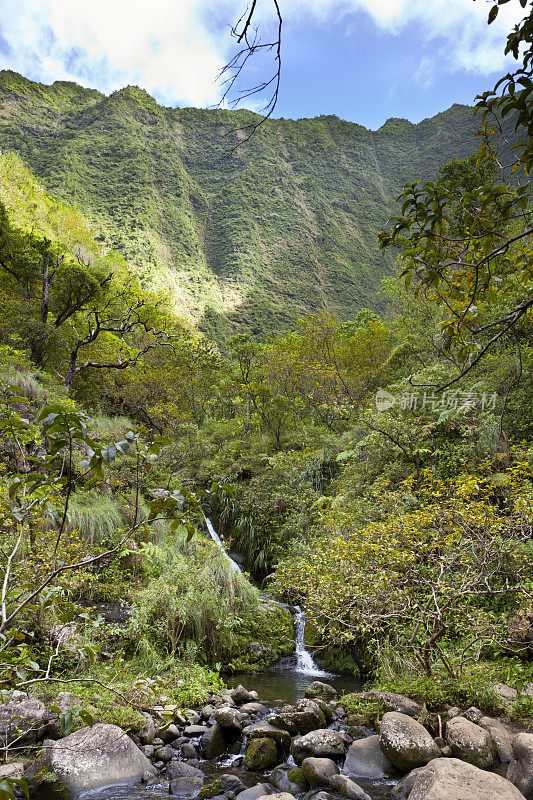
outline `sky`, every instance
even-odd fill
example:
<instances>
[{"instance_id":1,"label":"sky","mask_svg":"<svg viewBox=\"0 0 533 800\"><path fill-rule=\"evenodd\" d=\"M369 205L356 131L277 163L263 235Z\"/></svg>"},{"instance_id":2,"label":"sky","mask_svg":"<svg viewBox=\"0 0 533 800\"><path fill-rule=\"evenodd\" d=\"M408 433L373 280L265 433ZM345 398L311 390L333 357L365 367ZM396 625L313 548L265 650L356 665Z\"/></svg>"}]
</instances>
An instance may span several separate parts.
<instances>
[{"instance_id":1,"label":"sky","mask_svg":"<svg viewBox=\"0 0 533 800\"><path fill-rule=\"evenodd\" d=\"M482 0L278 0L283 15L282 76L279 99L274 116L296 118L331 114L376 129L391 117L406 117L415 123L456 103L472 103L477 94L491 87L513 62L503 56L506 34L524 14L517 0L504 4L494 24L487 26L487 15L492 3ZM212 107L220 100L222 89L216 75L234 52L230 29L248 5L239 0L0 0L0 69L12 69L36 81L71 80L107 94L128 84L141 86L164 105ZM264 42L269 40L274 20L274 0L257 0L257 19ZM271 72L272 65L258 59L251 63L242 88L252 86ZM258 111L269 99L267 94L254 97L247 106Z\"/></svg>"}]
</instances>

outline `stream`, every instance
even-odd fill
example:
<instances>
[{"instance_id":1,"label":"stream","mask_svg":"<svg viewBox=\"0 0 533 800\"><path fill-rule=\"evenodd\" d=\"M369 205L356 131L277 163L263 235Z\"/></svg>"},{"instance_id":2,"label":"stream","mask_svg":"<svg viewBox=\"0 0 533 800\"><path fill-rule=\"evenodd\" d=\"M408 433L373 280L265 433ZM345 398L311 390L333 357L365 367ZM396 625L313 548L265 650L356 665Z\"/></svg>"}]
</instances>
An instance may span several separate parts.
<instances>
[{"instance_id":1,"label":"stream","mask_svg":"<svg viewBox=\"0 0 533 800\"><path fill-rule=\"evenodd\" d=\"M315 680L323 680L335 688L340 696L344 693L359 691L360 683L355 679L330 673L321 669L305 645L305 613L302 608L283 606L293 614L295 634L295 651L291 656L285 657L267 670L261 672L237 675L224 676L224 681L230 690L243 682L249 691L256 690L261 702L272 708L295 703L304 696L305 688ZM272 768L262 772L252 772L241 765L240 759L231 756L225 760L213 761L201 760L198 765L209 780L214 780L222 774L230 773L238 776L248 788L259 782L267 782ZM169 797L168 786L155 785L151 786L129 787L117 786L84 795L92 800L158 800ZM359 777L356 782L365 790L372 800L393 800L392 790L396 781L373 781ZM235 572L242 572L239 565L227 552L218 534L210 520L205 518L207 531ZM319 790L297 794L297 800L310 800ZM332 800L342 800L341 796L326 787L321 787ZM264 598L275 603L266 593ZM289 755L289 764L294 763ZM274 794L278 789L272 788Z\"/></svg>"}]
</instances>

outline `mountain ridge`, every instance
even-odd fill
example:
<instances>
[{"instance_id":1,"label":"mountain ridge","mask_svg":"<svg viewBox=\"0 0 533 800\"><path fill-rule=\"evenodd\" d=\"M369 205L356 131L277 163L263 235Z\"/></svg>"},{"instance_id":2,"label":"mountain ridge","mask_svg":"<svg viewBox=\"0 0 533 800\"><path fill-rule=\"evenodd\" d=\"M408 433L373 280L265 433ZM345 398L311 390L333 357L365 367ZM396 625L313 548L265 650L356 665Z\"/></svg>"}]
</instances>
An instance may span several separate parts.
<instances>
[{"instance_id":1,"label":"mountain ridge","mask_svg":"<svg viewBox=\"0 0 533 800\"><path fill-rule=\"evenodd\" d=\"M80 208L92 220L103 243L122 252L142 280L170 291L177 308L219 339L240 328L261 336L288 326L299 315L324 309L347 319L363 305L379 309L377 294L381 279L393 269L392 258L377 251L376 235L394 211L395 200L405 181L434 177L440 164L474 153L478 126L470 107L457 105L417 124L391 117L375 132L332 115L300 120L274 119L265 121L248 141L243 130L258 118L247 110L172 108L161 106L145 90L130 85L108 95L61 80L47 87L9 71L0 72L0 148L16 151L46 189Z\"/></svg>"}]
</instances>

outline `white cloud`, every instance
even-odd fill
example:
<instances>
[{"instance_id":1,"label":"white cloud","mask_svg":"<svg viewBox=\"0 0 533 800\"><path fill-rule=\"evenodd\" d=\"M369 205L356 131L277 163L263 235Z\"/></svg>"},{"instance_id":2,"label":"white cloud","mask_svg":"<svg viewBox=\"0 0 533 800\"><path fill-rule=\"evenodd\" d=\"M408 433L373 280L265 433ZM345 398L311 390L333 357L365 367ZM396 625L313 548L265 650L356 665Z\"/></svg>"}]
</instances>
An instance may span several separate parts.
<instances>
[{"instance_id":1,"label":"white cloud","mask_svg":"<svg viewBox=\"0 0 533 800\"><path fill-rule=\"evenodd\" d=\"M230 50L229 24L235 21L235 14L246 7L246 0L84 0L0 0L1 13L0 34L10 49L4 54L0 51L0 67L14 69L43 82L66 78L108 92L128 83L136 83L168 104L212 105L221 95L215 79ZM465 70L485 74L504 68L503 45L506 33L523 14L517 0L503 6L495 23L487 27L488 3L484 0L325 0L279 0L284 17L289 25L305 22L311 17L320 24L328 25L333 19L345 19L347 40L355 41L357 27L354 12L365 12L380 28L396 35L409 25L418 25L428 45L428 52L420 54L419 84L425 80L423 70ZM265 22L272 20L273 0L259 0L258 8Z\"/></svg>"}]
</instances>

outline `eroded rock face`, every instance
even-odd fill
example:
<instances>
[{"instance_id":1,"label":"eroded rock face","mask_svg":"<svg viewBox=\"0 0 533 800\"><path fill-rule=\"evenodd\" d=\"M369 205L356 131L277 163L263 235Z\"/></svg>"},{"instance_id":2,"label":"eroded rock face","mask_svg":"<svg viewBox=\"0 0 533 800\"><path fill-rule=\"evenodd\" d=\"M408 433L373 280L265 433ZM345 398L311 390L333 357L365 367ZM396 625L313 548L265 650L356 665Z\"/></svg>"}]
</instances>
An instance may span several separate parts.
<instances>
[{"instance_id":1,"label":"eroded rock face","mask_svg":"<svg viewBox=\"0 0 533 800\"><path fill-rule=\"evenodd\" d=\"M523 733L518 733L512 740L513 757L509 765L507 775L507 779L513 783L523 794L529 800L533 800L533 734Z\"/></svg>"},{"instance_id":2,"label":"eroded rock face","mask_svg":"<svg viewBox=\"0 0 533 800\"><path fill-rule=\"evenodd\" d=\"M46 740L43 745L45 762L56 775L67 791L69 796L73 797L82 792L93 790L106 786L123 784L132 785L141 782L144 773L158 774L150 762L124 731L114 725L97 723L91 728L85 727L57 741Z\"/></svg>"},{"instance_id":3,"label":"eroded rock face","mask_svg":"<svg viewBox=\"0 0 533 800\"><path fill-rule=\"evenodd\" d=\"M417 770L413 782L411 774L399 784L396 790L397 797L411 800L524 800L524 796L508 781L500 776L480 769L470 764L455 758L440 758L432 761L426 766Z\"/></svg>"},{"instance_id":4,"label":"eroded rock face","mask_svg":"<svg viewBox=\"0 0 533 800\"><path fill-rule=\"evenodd\" d=\"M327 729L315 730L293 740L291 747L291 752L296 762L301 763L305 757L321 757L337 759L345 754L345 745L344 736L339 732Z\"/></svg>"},{"instance_id":5,"label":"eroded rock face","mask_svg":"<svg viewBox=\"0 0 533 800\"><path fill-rule=\"evenodd\" d=\"M446 739L452 750L453 756L471 764L481 769L488 769L493 765L494 759L493 743L489 733L485 729L463 717L455 717L448 721L446 728Z\"/></svg>"},{"instance_id":6,"label":"eroded rock face","mask_svg":"<svg viewBox=\"0 0 533 800\"><path fill-rule=\"evenodd\" d=\"M431 736L421 723L409 716L396 712L387 712L383 717L380 724L379 744L384 755L399 771L407 771L426 764L433 759L441 757L441 751Z\"/></svg>"},{"instance_id":7,"label":"eroded rock face","mask_svg":"<svg viewBox=\"0 0 533 800\"><path fill-rule=\"evenodd\" d=\"M363 777L371 779L382 779L397 774L395 769L382 752L379 743L379 735L374 735L355 741L350 745L342 772L351 777Z\"/></svg>"}]
</instances>

